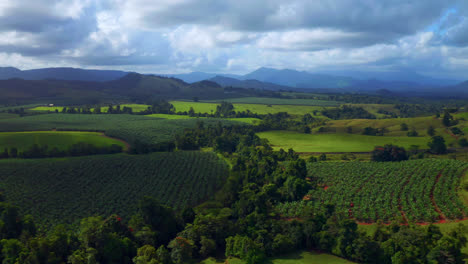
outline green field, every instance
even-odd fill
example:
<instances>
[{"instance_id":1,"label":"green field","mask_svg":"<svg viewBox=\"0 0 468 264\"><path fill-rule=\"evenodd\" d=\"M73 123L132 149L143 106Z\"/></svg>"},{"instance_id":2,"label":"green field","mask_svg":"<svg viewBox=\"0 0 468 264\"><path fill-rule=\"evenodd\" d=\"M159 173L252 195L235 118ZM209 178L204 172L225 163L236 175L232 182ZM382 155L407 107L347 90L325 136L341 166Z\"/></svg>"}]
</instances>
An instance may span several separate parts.
<instances>
[{"instance_id":1,"label":"green field","mask_svg":"<svg viewBox=\"0 0 468 264\"><path fill-rule=\"evenodd\" d=\"M80 132L72 131L74 132L42 131L36 131L34 132L0 132L0 149L16 147L20 151L26 151L35 144L40 146L47 145L49 149L56 148L60 150L67 150L72 145L77 143L84 142L99 147L104 147L114 145L112 144L118 145L125 149L126 145L121 141L106 137L102 133L92 132Z\"/></svg>"},{"instance_id":2,"label":"green field","mask_svg":"<svg viewBox=\"0 0 468 264\"><path fill-rule=\"evenodd\" d=\"M31 111L50 112L55 112L57 109L60 113L63 110L64 106L51 106L53 107L45 106L38 106L30 109ZM132 108L133 112L141 112L145 110L149 107L149 105L137 104L121 104L120 106L122 110L124 106L125 107L129 107ZM103 112L107 112L108 108L109 107L101 107L101 111ZM95 108L91 108L92 112ZM115 109L116 105L112 107Z\"/></svg>"},{"instance_id":3,"label":"green field","mask_svg":"<svg viewBox=\"0 0 468 264\"><path fill-rule=\"evenodd\" d=\"M131 155L123 154L91 156L75 158L29 160L6 160L0 161L0 190L5 194L7 201L12 201L26 214L32 214L37 222L44 225L50 225L60 223L74 223L82 218L97 215L107 216L113 214L117 214L129 220L129 216L133 213L139 200L145 195L152 196L167 204L179 209L186 205L195 205L212 195L221 185L228 173L228 168L225 162L219 159L216 154L207 152L175 152L171 153L157 153L145 155Z\"/></svg>"},{"instance_id":4,"label":"green field","mask_svg":"<svg viewBox=\"0 0 468 264\"><path fill-rule=\"evenodd\" d=\"M388 131L387 135L394 136L406 136L407 131L401 131L400 124L405 123L409 126L409 130L414 129L418 131L422 135L426 135L427 128L432 125L439 133L444 128L441 119L436 119L432 117L417 117L415 118L403 118L381 119L373 119L375 120L363 119L337 120L329 121L326 126L327 127L331 128L337 132L346 132L347 127L351 127L354 133L361 133L365 127L386 128Z\"/></svg>"},{"instance_id":5,"label":"green field","mask_svg":"<svg viewBox=\"0 0 468 264\"><path fill-rule=\"evenodd\" d=\"M14 114L4 113L0 113L0 121L1 119L5 119L16 118L20 116L16 114Z\"/></svg>"},{"instance_id":6,"label":"green field","mask_svg":"<svg viewBox=\"0 0 468 264\"><path fill-rule=\"evenodd\" d=\"M272 258L267 261L267 263L274 264L350 264L355 263L329 254L325 254L314 252L302 251L304 252L298 252L280 257ZM230 264L245 264L245 262L241 260L235 258L226 260L218 261L212 258L211 258L199 263L202 264L221 264L225 263Z\"/></svg>"},{"instance_id":7,"label":"green field","mask_svg":"<svg viewBox=\"0 0 468 264\"><path fill-rule=\"evenodd\" d=\"M406 223L431 223L440 221L457 220L463 219L468 213L468 208L458 196L458 191L460 180L468 167L468 163L455 160L441 159L423 159L400 162L321 162L308 164L309 177L321 187L309 193L307 201L294 202L281 204L277 209L280 214L286 217L299 217L305 208L320 211L324 204L332 204L336 206L337 212L348 215L357 221L371 223L380 220L387 222L396 221Z\"/></svg>"},{"instance_id":8,"label":"green field","mask_svg":"<svg viewBox=\"0 0 468 264\"><path fill-rule=\"evenodd\" d=\"M236 98L220 100L211 100L206 102L216 103L220 103L221 101L225 101L230 102L234 104L259 104L266 105L264 104L277 105L292 105L315 106L339 106L342 102L322 100L306 99L288 99L278 98L256 97L244 97L242 98Z\"/></svg>"},{"instance_id":9,"label":"green field","mask_svg":"<svg viewBox=\"0 0 468 264\"><path fill-rule=\"evenodd\" d=\"M152 117L166 119L174 120L187 119L199 119L203 121L204 121L208 118L204 117L191 117L187 115L180 115L162 114L150 114L152 115L147 115L145 116ZM226 120L241 122L249 124L254 124L260 122L261 120L257 118L226 118Z\"/></svg>"},{"instance_id":10,"label":"green field","mask_svg":"<svg viewBox=\"0 0 468 264\"><path fill-rule=\"evenodd\" d=\"M303 115L307 113L311 113L314 111L319 111L323 110L323 107L317 106L288 105L274 105L268 106L268 104L242 104L234 103L234 110L237 112L241 112L249 110L254 113L261 114L272 114L280 112L287 112L292 115ZM219 104L213 103L192 102L176 101L170 102L173 104L177 112L188 112L192 106L196 113L206 113L210 114L216 112L216 106Z\"/></svg>"},{"instance_id":11,"label":"green field","mask_svg":"<svg viewBox=\"0 0 468 264\"><path fill-rule=\"evenodd\" d=\"M421 148L427 148L427 144L429 141L429 137L400 137L378 136L369 136L353 134L346 134L342 133L336 134L306 134L289 131L268 131L266 132L257 133L259 137L268 139L274 149L278 149L282 148L285 150L291 148L298 152L369 152L373 150L375 146L389 144L395 144L403 147L408 148L412 145L417 145Z\"/></svg>"},{"instance_id":12,"label":"green field","mask_svg":"<svg viewBox=\"0 0 468 264\"><path fill-rule=\"evenodd\" d=\"M187 128L195 128L197 121L196 119L170 120L138 115L128 115L122 114L114 115L58 114L44 114L19 118L0 120L0 132L35 131L45 131L54 129L63 130L97 131L104 132L108 136L125 140L131 144L136 141L138 141L149 144L156 144L173 140L175 135L182 133ZM221 121L224 124L245 124L245 123L221 119L211 118L204 121L206 125L214 125Z\"/></svg>"}]
</instances>

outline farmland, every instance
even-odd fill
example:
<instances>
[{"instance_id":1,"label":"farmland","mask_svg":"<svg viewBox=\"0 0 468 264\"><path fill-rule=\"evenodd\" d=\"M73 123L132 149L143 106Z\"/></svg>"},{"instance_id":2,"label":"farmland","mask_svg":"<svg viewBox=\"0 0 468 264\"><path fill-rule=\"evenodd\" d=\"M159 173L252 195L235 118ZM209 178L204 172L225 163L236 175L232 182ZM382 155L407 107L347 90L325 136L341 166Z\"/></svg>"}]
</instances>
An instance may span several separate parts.
<instances>
[{"instance_id":1,"label":"farmland","mask_svg":"<svg viewBox=\"0 0 468 264\"><path fill-rule=\"evenodd\" d=\"M275 98L253 97L245 97L243 98L236 98L220 100L216 100L206 101L207 102L211 102L220 103L221 101L225 101L230 102L234 104L253 104L286 105L291 105L314 106L325 106L323 107L339 106L342 102L322 100L308 99L291 99Z\"/></svg>"},{"instance_id":2,"label":"farmland","mask_svg":"<svg viewBox=\"0 0 468 264\"><path fill-rule=\"evenodd\" d=\"M234 111L239 112L247 111L248 110L254 113L261 114L272 114L280 112L287 112L292 115L303 115L307 113L311 113L314 111L320 111L324 108L320 106L286 105L276 105L260 104L256 104L234 103ZM176 109L177 112L182 112L189 111L191 106L196 113L208 113L208 114L216 112L217 103L188 102L184 101L173 101L171 102Z\"/></svg>"},{"instance_id":3,"label":"farmland","mask_svg":"<svg viewBox=\"0 0 468 264\"><path fill-rule=\"evenodd\" d=\"M314 252L302 251L304 252L298 252L275 258L269 259L268 263L275 264L321 264L325 263L330 264L350 264L355 263L332 255ZM200 263L201 264L220 264L224 263L231 264L244 264L245 262L238 259L228 259L219 263L215 259L211 258Z\"/></svg>"},{"instance_id":4,"label":"farmland","mask_svg":"<svg viewBox=\"0 0 468 264\"><path fill-rule=\"evenodd\" d=\"M213 153L191 152L179 152L175 153L161 153L133 156L122 154L62 159L32 160L16 160L0 161L0 187L8 200L13 201L26 213L32 214L39 223L48 226L59 223L75 223L85 216L100 215L106 216L115 213L128 218L134 211L135 206L142 197L146 195L153 196L162 202L180 209L187 205L194 205L211 196L221 185L227 175L227 165Z\"/></svg>"},{"instance_id":5,"label":"farmland","mask_svg":"<svg viewBox=\"0 0 468 264\"><path fill-rule=\"evenodd\" d=\"M104 137L102 133L92 132L74 132L69 131L65 132L51 131L37 131L33 132L0 132L0 149L16 147L20 152L28 149L35 144L42 146L47 145L49 149L56 148L59 150L65 150L74 144L83 142L99 147L111 146L113 144L118 145L124 148L126 147L124 143L111 138Z\"/></svg>"},{"instance_id":6,"label":"farmland","mask_svg":"<svg viewBox=\"0 0 468 264\"><path fill-rule=\"evenodd\" d=\"M62 106L38 106L30 109L28 109L32 111L45 112L53 112L57 111L60 112L62 111L64 107ZM141 112L147 109L149 105L139 104L121 104L120 106L121 108L125 107L129 107L132 108L133 112L138 113L136 112ZM105 113L108 109L108 107L101 107L101 111ZM91 108L92 112L95 108Z\"/></svg>"},{"instance_id":7,"label":"farmland","mask_svg":"<svg viewBox=\"0 0 468 264\"><path fill-rule=\"evenodd\" d=\"M104 132L108 136L122 139L130 143L137 141L149 144L155 144L173 140L175 135L182 133L185 128L192 128L196 126L197 119L173 120L168 120L150 117L135 115L126 115L122 114L116 115L96 115L74 114L45 114L18 118L0 120L0 131L5 132L28 131L65 130L98 131ZM212 118L204 120L207 125L222 122L224 124L244 124L240 122Z\"/></svg>"},{"instance_id":8,"label":"farmland","mask_svg":"<svg viewBox=\"0 0 468 264\"><path fill-rule=\"evenodd\" d=\"M282 148L286 150L291 148L298 152L371 152L376 145L394 144L408 148L412 145L418 145L422 148L426 148L429 138L425 137L400 137L378 136L371 136L351 134L346 134L342 133L338 134L306 134L289 131L269 131L258 133L259 137L268 139L274 148L274 149L278 149Z\"/></svg>"},{"instance_id":9,"label":"farmland","mask_svg":"<svg viewBox=\"0 0 468 264\"><path fill-rule=\"evenodd\" d=\"M392 163L366 163L360 162L338 163L309 163L309 177L321 187L309 194L306 201L283 204L277 209L284 215L290 217L297 215L305 208L309 208L317 210L325 203L335 204L337 211L346 214L360 222L372 223L380 219L388 222L393 221L418 223L423 222L433 222L462 219L468 215L468 208L458 197L458 192L460 181L468 167L468 163L452 160L437 160L426 159Z\"/></svg>"},{"instance_id":10,"label":"farmland","mask_svg":"<svg viewBox=\"0 0 468 264\"><path fill-rule=\"evenodd\" d=\"M206 120L206 118L204 117L191 117L187 115L183 115L165 114L150 114L152 115L147 115L145 116L152 117L166 119L172 120L187 119L193 119ZM253 124L261 121L257 118L226 118L226 120L241 122L249 124Z\"/></svg>"}]
</instances>

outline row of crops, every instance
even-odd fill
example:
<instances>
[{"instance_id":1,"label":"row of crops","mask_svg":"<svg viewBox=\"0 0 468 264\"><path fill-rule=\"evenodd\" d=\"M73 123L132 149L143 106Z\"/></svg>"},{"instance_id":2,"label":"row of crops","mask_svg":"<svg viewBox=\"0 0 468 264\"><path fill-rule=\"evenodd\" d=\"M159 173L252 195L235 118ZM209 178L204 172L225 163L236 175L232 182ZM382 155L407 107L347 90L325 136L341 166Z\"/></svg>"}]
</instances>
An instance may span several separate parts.
<instances>
[{"instance_id":1,"label":"row of crops","mask_svg":"<svg viewBox=\"0 0 468 264\"><path fill-rule=\"evenodd\" d=\"M195 128L198 119L171 120L161 119L136 115L127 115L123 114L113 115L60 114L45 114L43 115L29 116L25 117L0 120L0 132L28 131L53 130L51 129L64 130L103 131L109 136L119 138L131 143L137 141L148 144L156 144L173 140L175 134L182 133L185 128ZM210 124L214 125L218 122L225 124L245 124L238 122L231 121L224 119L219 119L211 118L202 120L206 125Z\"/></svg>"},{"instance_id":2,"label":"row of crops","mask_svg":"<svg viewBox=\"0 0 468 264\"><path fill-rule=\"evenodd\" d=\"M31 160L18 160L0 161L0 187L8 200L19 206L23 213L32 214L37 222L45 226L53 225L59 223L74 223L84 217L95 215L102 215L106 216L114 213L129 218L134 212L139 200L147 194L177 209L181 209L185 206L197 204L212 195L222 184L228 173L228 166L213 153L195 152L174 152L132 156L124 154L63 159Z\"/></svg>"},{"instance_id":3,"label":"row of crops","mask_svg":"<svg viewBox=\"0 0 468 264\"><path fill-rule=\"evenodd\" d=\"M425 159L394 163L366 163L360 162L338 163L315 163L309 164L309 176L321 187L317 190L311 191L307 197L307 201L280 204L277 209L283 215L287 217L296 217L305 212L323 210L323 204L332 204L336 206L336 210L362 222L374 222L380 219L388 222L394 220L408 222L433 222L446 219L452 220L461 219L468 216L468 209L458 197L460 178L468 168L468 163L454 160L443 160Z\"/></svg>"}]
</instances>

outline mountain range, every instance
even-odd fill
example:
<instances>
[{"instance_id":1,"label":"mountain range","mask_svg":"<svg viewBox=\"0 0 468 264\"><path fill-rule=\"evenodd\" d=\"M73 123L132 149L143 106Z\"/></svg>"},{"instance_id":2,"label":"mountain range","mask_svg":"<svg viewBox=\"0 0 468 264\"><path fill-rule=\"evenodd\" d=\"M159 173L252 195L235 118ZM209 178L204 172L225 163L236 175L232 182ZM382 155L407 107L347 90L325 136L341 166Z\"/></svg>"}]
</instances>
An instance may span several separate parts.
<instances>
[{"instance_id":1,"label":"mountain range","mask_svg":"<svg viewBox=\"0 0 468 264\"><path fill-rule=\"evenodd\" d=\"M184 90L174 88L181 85L185 87L195 84L199 87L204 86L211 87L215 84L225 87L234 87L276 91L285 90L342 93L377 93L384 91L397 95L447 95L448 90L450 95L467 95L468 82L462 83L456 80L446 80L427 77L411 71L389 72L362 72L358 71L338 72L325 72L313 73L288 69L275 69L263 67L244 75L222 74L195 72L183 74L163 75L159 77L151 75L139 75L143 76L153 76L151 78L166 78L178 80L178 85L173 86L175 94ZM12 67L0 68L0 80L5 80L17 78L27 80L54 80L77 81L104 83L118 80L123 81L133 73L123 71L109 70L92 70L72 68L48 68L23 71ZM142 81L144 88L138 91L150 90L146 79ZM201 81L208 81L201 85Z\"/></svg>"}]
</instances>

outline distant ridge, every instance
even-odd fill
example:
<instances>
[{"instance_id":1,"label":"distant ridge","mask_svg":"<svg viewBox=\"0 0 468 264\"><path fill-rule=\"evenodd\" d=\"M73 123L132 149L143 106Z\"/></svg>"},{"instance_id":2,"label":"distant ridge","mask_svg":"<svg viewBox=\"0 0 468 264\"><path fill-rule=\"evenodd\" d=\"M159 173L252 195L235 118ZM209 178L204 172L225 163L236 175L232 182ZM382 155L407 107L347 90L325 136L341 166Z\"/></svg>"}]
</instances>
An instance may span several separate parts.
<instances>
[{"instance_id":1,"label":"distant ridge","mask_svg":"<svg viewBox=\"0 0 468 264\"><path fill-rule=\"evenodd\" d=\"M2 67L0 70L0 80L5 80L14 78L18 78L26 80L39 80L54 79L59 80L82 81L91 81L102 82L114 80L118 79L128 74L128 72L112 70L93 70L73 68L48 68L28 70L23 71L16 68L10 67Z\"/></svg>"}]
</instances>

